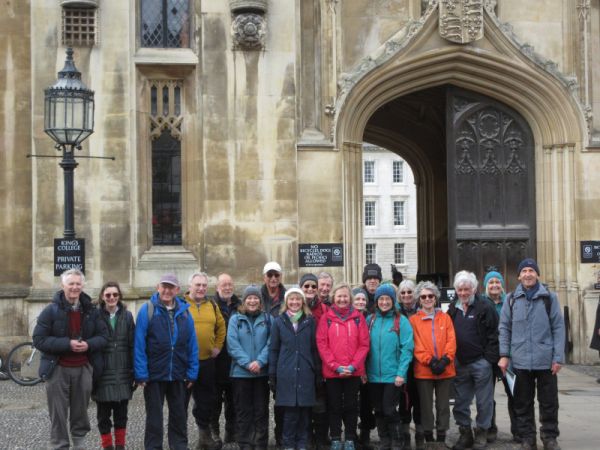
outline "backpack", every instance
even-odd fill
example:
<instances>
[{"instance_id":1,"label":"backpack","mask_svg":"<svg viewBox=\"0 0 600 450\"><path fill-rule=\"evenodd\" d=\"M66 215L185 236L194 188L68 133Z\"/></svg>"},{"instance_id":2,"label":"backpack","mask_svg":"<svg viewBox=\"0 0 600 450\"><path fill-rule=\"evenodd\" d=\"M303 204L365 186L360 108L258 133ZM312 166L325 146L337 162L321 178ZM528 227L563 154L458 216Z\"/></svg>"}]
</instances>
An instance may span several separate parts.
<instances>
[{"instance_id":1,"label":"backpack","mask_svg":"<svg viewBox=\"0 0 600 450\"><path fill-rule=\"evenodd\" d=\"M544 301L545 307L549 321L551 321L551 299L549 296L546 296L542 297L543 301ZM513 294L514 293L509 293L508 296L509 305L511 317L511 321L512 320L513 314L513 309L515 300Z\"/></svg>"},{"instance_id":2,"label":"backpack","mask_svg":"<svg viewBox=\"0 0 600 450\"><path fill-rule=\"evenodd\" d=\"M153 303L150 299L145 302L147 306L148 322L149 323L150 323L153 317L155 308ZM210 300L213 305L214 310L215 308L215 318L216 316L216 306L213 300L211 298ZM184 313L184 316L187 317L188 312L187 309Z\"/></svg>"},{"instance_id":3,"label":"backpack","mask_svg":"<svg viewBox=\"0 0 600 450\"><path fill-rule=\"evenodd\" d=\"M399 337L400 333L400 314L395 314L394 317L394 324L392 329ZM375 320L375 315L374 314L370 316L370 319L367 324L370 333L373 324Z\"/></svg>"}]
</instances>

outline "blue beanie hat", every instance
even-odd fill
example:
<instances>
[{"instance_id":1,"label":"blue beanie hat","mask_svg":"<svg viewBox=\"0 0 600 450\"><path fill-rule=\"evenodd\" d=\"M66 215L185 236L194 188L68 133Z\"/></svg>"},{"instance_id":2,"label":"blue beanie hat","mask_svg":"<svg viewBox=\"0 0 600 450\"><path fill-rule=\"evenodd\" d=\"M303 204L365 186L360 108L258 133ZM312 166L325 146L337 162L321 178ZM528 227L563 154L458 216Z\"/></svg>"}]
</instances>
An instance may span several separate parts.
<instances>
[{"instance_id":1,"label":"blue beanie hat","mask_svg":"<svg viewBox=\"0 0 600 450\"><path fill-rule=\"evenodd\" d=\"M505 282L503 277L499 272L495 271L490 271L485 275L484 279L483 288L487 290L487 285L489 281L493 278L497 278L500 282L502 286L503 289L505 289Z\"/></svg>"},{"instance_id":2,"label":"blue beanie hat","mask_svg":"<svg viewBox=\"0 0 600 450\"><path fill-rule=\"evenodd\" d=\"M527 267L531 268L536 271L536 272L538 276L540 275L540 271L536 261L532 258L526 258L520 262L517 269L517 275L519 275L523 269Z\"/></svg>"},{"instance_id":3,"label":"blue beanie hat","mask_svg":"<svg viewBox=\"0 0 600 450\"><path fill-rule=\"evenodd\" d=\"M396 297L396 293L393 287L389 283L385 283L385 284L380 285L375 292L374 298L376 303L377 302L379 297L383 295L386 295L390 297L395 304Z\"/></svg>"}]
</instances>

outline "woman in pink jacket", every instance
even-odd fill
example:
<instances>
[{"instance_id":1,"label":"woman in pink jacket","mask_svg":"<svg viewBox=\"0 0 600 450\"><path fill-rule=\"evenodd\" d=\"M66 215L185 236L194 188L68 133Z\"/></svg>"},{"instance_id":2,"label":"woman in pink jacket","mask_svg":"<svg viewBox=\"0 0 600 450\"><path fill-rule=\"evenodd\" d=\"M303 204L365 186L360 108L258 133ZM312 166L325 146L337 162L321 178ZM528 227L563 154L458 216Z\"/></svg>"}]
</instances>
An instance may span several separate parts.
<instances>
[{"instance_id":1,"label":"woman in pink jacket","mask_svg":"<svg viewBox=\"0 0 600 450\"><path fill-rule=\"evenodd\" d=\"M354 450L355 446L358 410L357 397L362 375L365 375L365 361L370 347L369 332L363 315L352 307L352 300L350 287L344 283L336 285L332 292L333 305L322 317L317 328L317 345L322 361L322 370L326 385L329 416L330 433L332 441L330 450L342 450L341 436L343 421L345 433L345 442L343 446L343 450Z\"/></svg>"}]
</instances>

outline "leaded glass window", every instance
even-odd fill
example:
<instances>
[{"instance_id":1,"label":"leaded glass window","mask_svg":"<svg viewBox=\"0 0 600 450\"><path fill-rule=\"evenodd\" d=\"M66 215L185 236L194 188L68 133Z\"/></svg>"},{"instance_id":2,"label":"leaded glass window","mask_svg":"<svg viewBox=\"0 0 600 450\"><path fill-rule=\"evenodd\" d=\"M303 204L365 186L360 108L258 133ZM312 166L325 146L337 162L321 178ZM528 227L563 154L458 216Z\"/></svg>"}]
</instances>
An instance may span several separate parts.
<instances>
[{"instance_id":1,"label":"leaded glass window","mask_svg":"<svg viewBox=\"0 0 600 450\"><path fill-rule=\"evenodd\" d=\"M190 15L189 0L141 0L141 43L142 47L174 48L184 48L189 47L190 39Z\"/></svg>"},{"instance_id":2,"label":"leaded glass window","mask_svg":"<svg viewBox=\"0 0 600 450\"><path fill-rule=\"evenodd\" d=\"M182 123L181 108L181 80L157 80L151 81L150 92L150 131L152 142L152 228L154 245L182 245L181 180L181 131Z\"/></svg>"}]
</instances>

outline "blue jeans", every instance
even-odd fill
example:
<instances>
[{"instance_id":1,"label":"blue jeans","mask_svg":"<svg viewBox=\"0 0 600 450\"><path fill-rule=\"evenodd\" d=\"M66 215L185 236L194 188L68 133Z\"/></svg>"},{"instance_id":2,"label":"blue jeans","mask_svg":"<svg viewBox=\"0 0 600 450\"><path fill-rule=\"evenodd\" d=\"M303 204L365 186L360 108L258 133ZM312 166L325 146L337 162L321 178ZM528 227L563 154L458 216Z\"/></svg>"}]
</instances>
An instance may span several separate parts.
<instances>
[{"instance_id":1,"label":"blue jeans","mask_svg":"<svg viewBox=\"0 0 600 450\"><path fill-rule=\"evenodd\" d=\"M487 430L491 425L494 406L494 378L491 364L483 358L480 359L469 364L461 365L457 358L455 361L456 375L454 379L455 399L455 404L453 409L453 413L456 423L460 426L467 427L471 427L471 416L470 405L475 396L477 409L476 422L476 427Z\"/></svg>"}]
</instances>

